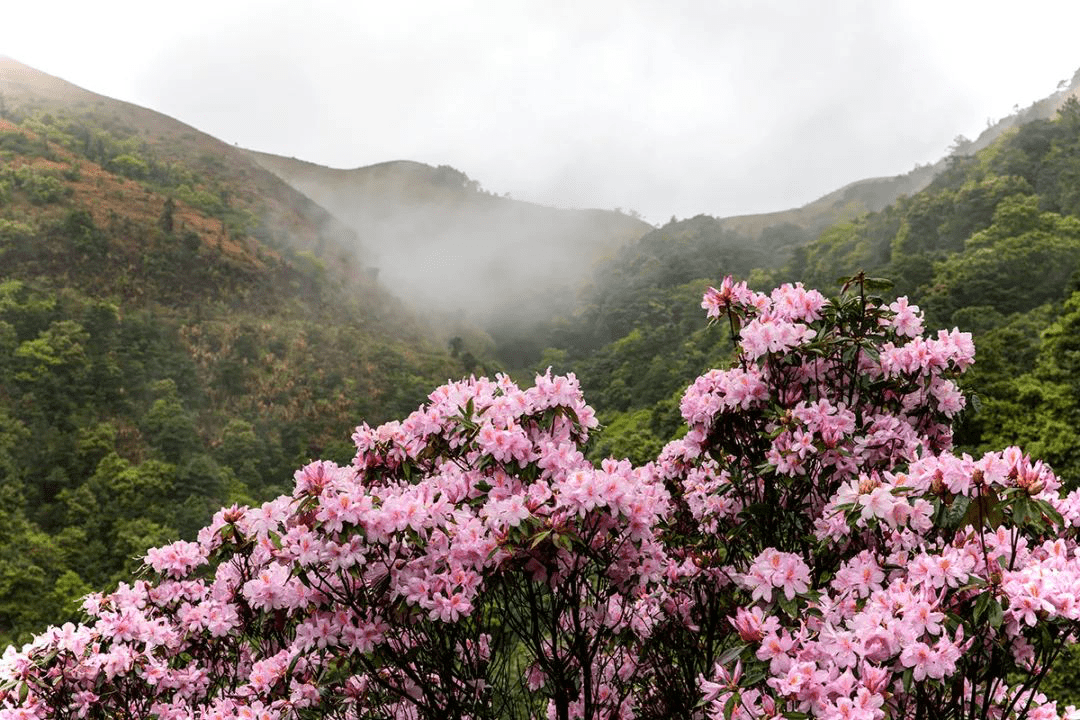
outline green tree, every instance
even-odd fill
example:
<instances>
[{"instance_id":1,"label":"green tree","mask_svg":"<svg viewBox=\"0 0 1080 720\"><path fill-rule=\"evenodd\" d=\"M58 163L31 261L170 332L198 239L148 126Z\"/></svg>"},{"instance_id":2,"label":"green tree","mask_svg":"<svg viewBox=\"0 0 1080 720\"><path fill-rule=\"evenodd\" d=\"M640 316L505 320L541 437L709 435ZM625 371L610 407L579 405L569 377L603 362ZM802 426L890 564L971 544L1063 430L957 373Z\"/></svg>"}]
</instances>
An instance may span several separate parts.
<instances>
[{"instance_id":1,"label":"green tree","mask_svg":"<svg viewBox=\"0 0 1080 720\"><path fill-rule=\"evenodd\" d=\"M23 500L17 489L8 484L0 484L0 503L4 508L4 522L0 523L0 646L29 640L33 632L65 615L54 593L56 580L63 571L60 552L51 538L30 522L25 516Z\"/></svg>"},{"instance_id":2,"label":"green tree","mask_svg":"<svg viewBox=\"0 0 1080 720\"><path fill-rule=\"evenodd\" d=\"M162 213L159 219L159 226L166 234L171 234L174 229L174 224L175 202L171 196L167 196L165 200Z\"/></svg>"},{"instance_id":3,"label":"green tree","mask_svg":"<svg viewBox=\"0 0 1080 720\"><path fill-rule=\"evenodd\" d=\"M135 180L141 180L146 177L148 170L148 165L146 161L140 157L132 154L123 154L112 158L106 165L109 170L128 178Z\"/></svg>"},{"instance_id":4,"label":"green tree","mask_svg":"<svg viewBox=\"0 0 1080 720\"><path fill-rule=\"evenodd\" d=\"M175 382L169 378L154 384L153 390L158 396L143 419L142 424L150 443L169 463L180 463L201 446L194 418L184 407L179 397Z\"/></svg>"},{"instance_id":5,"label":"green tree","mask_svg":"<svg viewBox=\"0 0 1080 720\"><path fill-rule=\"evenodd\" d=\"M238 479L250 488L261 486L258 462L262 448L253 426L245 420L237 418L229 421L223 430L216 455L219 461L224 465L230 468Z\"/></svg>"}]
</instances>

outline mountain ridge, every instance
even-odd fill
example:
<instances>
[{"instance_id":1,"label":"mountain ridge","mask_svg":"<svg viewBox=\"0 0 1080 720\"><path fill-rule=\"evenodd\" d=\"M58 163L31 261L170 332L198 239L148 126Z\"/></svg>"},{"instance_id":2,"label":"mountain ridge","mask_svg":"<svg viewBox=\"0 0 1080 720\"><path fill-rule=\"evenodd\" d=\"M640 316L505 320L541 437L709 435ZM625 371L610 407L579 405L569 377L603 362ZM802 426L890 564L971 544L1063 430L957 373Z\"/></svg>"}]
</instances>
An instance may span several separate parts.
<instances>
[{"instance_id":1,"label":"mountain ridge","mask_svg":"<svg viewBox=\"0 0 1080 720\"><path fill-rule=\"evenodd\" d=\"M290 241L302 250L318 250L320 244L330 240L347 247L354 254L359 246L350 230L325 210L257 164L252 162L236 148L186 123L151 109L98 94L23 64L9 57L0 56L0 94L5 114L11 116L29 115L34 112L62 112L71 114L76 118L105 113L101 120L104 129L133 135L166 161L181 161L228 184L244 202L254 203L258 197L265 201L259 211L264 212L268 223L291 235Z\"/></svg>"},{"instance_id":2,"label":"mountain ridge","mask_svg":"<svg viewBox=\"0 0 1080 720\"><path fill-rule=\"evenodd\" d=\"M717 218L725 229L748 235L759 235L767 228L789 223L813 232L818 232L835 223L854 219L863 213L880 211L903 195L911 195L924 189L939 175L948 168L954 157L967 156L987 147L1003 134L1033 120L1052 118L1069 98L1080 97L1080 68L1068 84L1046 97L991 124L972 141L958 135L950 153L936 162L928 165L919 165L909 172L897 175L857 179L802 206L770 212L728 216Z\"/></svg>"},{"instance_id":3,"label":"mountain ridge","mask_svg":"<svg viewBox=\"0 0 1080 720\"><path fill-rule=\"evenodd\" d=\"M352 169L331 168L299 159L246 150L254 160L345 222L378 259L381 276L430 308L468 310L481 319L535 317L538 308L559 309L588 276L588 269L599 259L651 231L654 227L636 218L608 210L556 208L501 196L483 190L478 182L451 166L434 166L411 160L388 161Z\"/></svg>"},{"instance_id":4,"label":"mountain ridge","mask_svg":"<svg viewBox=\"0 0 1080 720\"><path fill-rule=\"evenodd\" d=\"M372 277L356 235L325 210L235 149L166 116L92 93L6 59L0 67L0 373L0 646L23 641L47 623L78 619L78 597L136 572L146 547L193 536L223 504L255 505L284 492L294 471L315 456L347 463L356 452L348 436L360 422L378 423L414 410L438 383L469 372L464 357L452 357L434 329Z\"/></svg>"}]
</instances>

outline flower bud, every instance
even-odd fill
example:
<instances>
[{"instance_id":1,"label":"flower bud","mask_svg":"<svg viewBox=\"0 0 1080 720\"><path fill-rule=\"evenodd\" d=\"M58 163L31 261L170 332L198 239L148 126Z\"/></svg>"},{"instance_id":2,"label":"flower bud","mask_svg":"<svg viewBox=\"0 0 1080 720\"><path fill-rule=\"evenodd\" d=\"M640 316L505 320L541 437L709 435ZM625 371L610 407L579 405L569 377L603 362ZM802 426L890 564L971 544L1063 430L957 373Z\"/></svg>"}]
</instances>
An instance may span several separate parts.
<instances>
[{"instance_id":1,"label":"flower bud","mask_svg":"<svg viewBox=\"0 0 1080 720\"><path fill-rule=\"evenodd\" d=\"M930 488L932 494L939 496L945 495L946 491L943 475L941 470L936 470L932 478Z\"/></svg>"},{"instance_id":2,"label":"flower bud","mask_svg":"<svg viewBox=\"0 0 1080 720\"><path fill-rule=\"evenodd\" d=\"M1039 494L1044 488L1044 484L1040 475L1036 472L1019 472L1015 480L1016 486L1024 490L1030 497Z\"/></svg>"}]
</instances>

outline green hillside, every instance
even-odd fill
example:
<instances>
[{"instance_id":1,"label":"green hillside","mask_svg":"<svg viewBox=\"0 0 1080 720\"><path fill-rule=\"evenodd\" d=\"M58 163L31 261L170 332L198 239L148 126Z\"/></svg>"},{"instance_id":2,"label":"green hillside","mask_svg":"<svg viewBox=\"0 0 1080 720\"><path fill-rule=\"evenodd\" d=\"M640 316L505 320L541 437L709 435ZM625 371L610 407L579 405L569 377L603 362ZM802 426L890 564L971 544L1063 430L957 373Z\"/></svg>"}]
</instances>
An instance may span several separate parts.
<instances>
[{"instance_id":1,"label":"green hillside","mask_svg":"<svg viewBox=\"0 0 1080 720\"><path fill-rule=\"evenodd\" d=\"M1075 429L1080 403L1075 381L1073 328L1080 314L1080 103L1072 99L1054 120L1039 120L1025 124L974 155L959 158L923 192L855 222L831 228L795 258L784 274L818 283L861 267L896 280L896 291L908 294L923 307L932 326L957 326L975 332L979 356L966 384L979 398L979 412L971 414L958 440L973 448L1019 444L1048 462L1073 484L1080 482L1080 457Z\"/></svg>"},{"instance_id":2,"label":"green hillside","mask_svg":"<svg viewBox=\"0 0 1080 720\"><path fill-rule=\"evenodd\" d=\"M675 423L678 397L686 382L718 360L722 340L703 332L704 321L696 309L702 290L731 272L762 289L787 281L834 289L836 279L863 270L895 281L894 294L907 294L927 312L928 327L959 327L975 332L979 359L966 384L980 411L969 413L957 440L972 450L1021 443L1073 482L1080 481L1079 439L1075 432L1080 395L1073 379L1072 328L1080 319L1080 192L1080 104L1071 98L1054 119L1037 119L1012 128L974 154L953 156L945 169L924 190L897 200L881 210L832 225L813 238L796 226L775 227L757 243L725 228L723 221L703 216L664 226L623 251L599 270L572 315L535 329L532 363L577 371L608 427L601 441L604 450L618 450L642 460Z\"/></svg>"},{"instance_id":3,"label":"green hillside","mask_svg":"<svg viewBox=\"0 0 1080 720\"><path fill-rule=\"evenodd\" d=\"M3 117L0 121L0 493L6 509L0 527L0 646L22 640L48 623L74 617L74 599L130 575L144 549L175 537L191 537L223 503L250 502L276 495L290 484L293 470L312 457L352 458L350 431L359 421L380 422L413 409L436 384L465 372L417 318L373 279L352 232L318 206L234 150L163 116L87 93L24 68L0 77Z\"/></svg>"}]
</instances>

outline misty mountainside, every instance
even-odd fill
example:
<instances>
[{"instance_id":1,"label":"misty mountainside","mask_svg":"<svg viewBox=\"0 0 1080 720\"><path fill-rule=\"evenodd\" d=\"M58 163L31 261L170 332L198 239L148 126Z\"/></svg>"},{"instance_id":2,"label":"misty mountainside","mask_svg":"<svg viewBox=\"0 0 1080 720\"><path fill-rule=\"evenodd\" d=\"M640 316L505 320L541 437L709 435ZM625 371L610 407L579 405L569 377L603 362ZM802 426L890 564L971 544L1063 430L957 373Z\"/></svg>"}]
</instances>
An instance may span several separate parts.
<instances>
[{"instance_id":1,"label":"misty mountainside","mask_svg":"<svg viewBox=\"0 0 1080 720\"><path fill-rule=\"evenodd\" d=\"M677 314L676 323L690 322L681 329L688 332L697 320L682 312L697 306L701 288L729 274L743 278L763 278L791 263L831 225L852 219L926 185L936 171L928 166L905 176L857 181L802 208L766 214L719 218L703 214L682 220L674 219L593 263L589 278L573 296L573 304L548 317L511 326L504 323L490 329L499 344L498 357L512 368L530 367L541 361L546 346L567 353L568 358L587 358L645 325L667 328L671 313Z\"/></svg>"},{"instance_id":2,"label":"misty mountainside","mask_svg":"<svg viewBox=\"0 0 1080 720\"><path fill-rule=\"evenodd\" d=\"M254 160L333 213L356 232L388 288L426 308L443 310L464 309L483 323L533 320L565 308L595 262L652 230L652 225L615 211L558 209L487 193L464 173L448 166L436 167L413 161L394 161L348 170L330 168L291 158L251 151Z\"/></svg>"},{"instance_id":3,"label":"misty mountainside","mask_svg":"<svg viewBox=\"0 0 1080 720\"><path fill-rule=\"evenodd\" d=\"M84 168L110 177L133 190L101 191L102 179L94 179L98 189L80 201L97 224L138 221L144 224L159 221L167 198L176 209L176 230L192 242L197 234L204 252L209 245L218 255L203 264L212 267L222 260L247 269L253 279L279 267L305 278L289 280L289 292L275 296L271 306L288 307L294 294L318 296L327 308L347 312L356 328L423 348L431 329L406 304L380 284L355 232L324 208L250 159L246 152L158 112L93 93L5 57L0 57L0 116L46 148L69 154L75 175ZM146 299L167 303L171 292L192 297L184 283L157 286L160 295ZM249 307L265 311L264 297ZM232 304L238 296L221 293Z\"/></svg>"},{"instance_id":4,"label":"misty mountainside","mask_svg":"<svg viewBox=\"0 0 1080 720\"><path fill-rule=\"evenodd\" d=\"M466 373L463 358L454 358L415 314L378 284L365 265L353 232L320 207L236 150L163 115L91 93L12 61L1 60L0 73L0 506L0 646L25 640L48 624L78 618L77 598L132 576L146 548L194 535L222 505L259 503L288 489L294 470L317 456L348 462L356 451L349 437L356 424L399 418L417 407L435 385Z\"/></svg>"},{"instance_id":5,"label":"misty mountainside","mask_svg":"<svg viewBox=\"0 0 1080 720\"><path fill-rule=\"evenodd\" d=\"M1050 464L1072 489L1080 486L1080 349L1080 100L1067 97L1053 119L1035 117L1008 129L979 150L953 157L928 186L877 211L831 225L779 264L758 264L763 256L738 247L738 234L724 234L713 218L694 218L657 229L610 263L609 282L586 292L574 315L533 331L533 343L545 343L535 364L577 372L603 426L593 449L593 458L613 454L641 462L651 458L683 423L678 406L687 382L711 367L723 367L732 350L726 327L708 326L699 305L703 290L730 272L764 292L784 282L802 282L830 294L838 291L837 279L863 272L893 281L883 301L905 294L926 313L926 331L955 327L974 333L976 362L963 379L969 407L957 421L955 443L975 456L991 448L1017 445ZM727 258L716 249L728 245ZM609 341L596 346L602 333Z\"/></svg>"},{"instance_id":6,"label":"misty mountainside","mask_svg":"<svg viewBox=\"0 0 1080 720\"><path fill-rule=\"evenodd\" d=\"M1080 70L1055 93L988 126L974 141L957 136L949 154L934 164L917 166L904 175L856 180L801 207L767 213L722 217L703 215L668 222L600 260L592 267L590 280L579 291L570 310L538 322L495 328L499 359L514 368L543 366L552 360L565 360L564 368L606 352L636 332L649 333L690 321L682 312L696 306L701 286L729 274L753 280L760 287L772 277L791 277L828 287L836 278L823 276L810 267L836 234L856 222L876 222L885 210L930 188L934 182L952 175L963 163L1030 124L1051 121L1064 106L1080 94ZM652 376L662 375L661 366L692 326L684 325L678 333L662 336L668 344L659 354L644 353L656 369ZM652 397L661 385L651 381L643 397ZM692 367L703 355L695 352L686 367ZM793 274L780 272L789 267L801 268ZM864 255L852 254L849 259L870 260ZM843 271L855 272L848 262Z\"/></svg>"}]
</instances>

